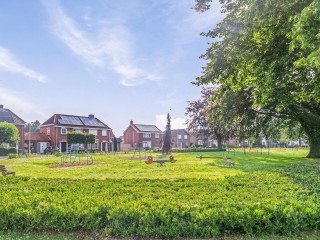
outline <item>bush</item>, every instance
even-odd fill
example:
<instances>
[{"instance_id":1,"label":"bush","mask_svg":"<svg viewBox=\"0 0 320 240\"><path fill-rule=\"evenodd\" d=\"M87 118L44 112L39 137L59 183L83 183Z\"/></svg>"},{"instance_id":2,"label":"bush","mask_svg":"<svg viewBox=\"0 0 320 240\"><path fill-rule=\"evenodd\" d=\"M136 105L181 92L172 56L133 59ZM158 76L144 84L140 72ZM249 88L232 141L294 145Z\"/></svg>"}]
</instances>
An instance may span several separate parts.
<instances>
[{"instance_id":1,"label":"bush","mask_svg":"<svg viewBox=\"0 0 320 240\"><path fill-rule=\"evenodd\" d=\"M54 155L55 157L59 157L63 154L60 152L55 152Z\"/></svg>"},{"instance_id":2,"label":"bush","mask_svg":"<svg viewBox=\"0 0 320 240\"><path fill-rule=\"evenodd\" d=\"M8 154L10 160L11 159L19 157L18 156L18 154Z\"/></svg>"},{"instance_id":3,"label":"bush","mask_svg":"<svg viewBox=\"0 0 320 240\"><path fill-rule=\"evenodd\" d=\"M16 154L17 152L16 148L0 148L0 156L8 156L10 154Z\"/></svg>"}]
</instances>

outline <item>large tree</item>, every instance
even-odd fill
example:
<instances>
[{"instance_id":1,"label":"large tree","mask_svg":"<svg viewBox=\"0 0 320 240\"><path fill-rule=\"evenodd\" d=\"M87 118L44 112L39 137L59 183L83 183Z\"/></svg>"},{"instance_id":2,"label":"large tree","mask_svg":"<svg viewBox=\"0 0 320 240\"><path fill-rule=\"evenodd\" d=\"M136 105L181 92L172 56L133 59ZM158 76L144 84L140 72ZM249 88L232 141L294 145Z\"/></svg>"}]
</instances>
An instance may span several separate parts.
<instances>
[{"instance_id":1,"label":"large tree","mask_svg":"<svg viewBox=\"0 0 320 240\"><path fill-rule=\"evenodd\" d=\"M204 35L214 39L203 56L208 62L201 77L196 80L198 84L214 83L231 89L235 91L245 91L249 93L256 111L275 118L288 119L299 122L307 136L310 144L310 151L307 157L320 157L320 82L319 59L314 57L319 55L319 0L220 0L225 17L214 29ZM210 0L196 0L195 10L204 11L210 7Z\"/></svg>"},{"instance_id":2,"label":"large tree","mask_svg":"<svg viewBox=\"0 0 320 240\"><path fill-rule=\"evenodd\" d=\"M18 129L12 123L4 122L0 122L0 145L3 143L12 144L17 143L19 140L19 136Z\"/></svg>"}]
</instances>

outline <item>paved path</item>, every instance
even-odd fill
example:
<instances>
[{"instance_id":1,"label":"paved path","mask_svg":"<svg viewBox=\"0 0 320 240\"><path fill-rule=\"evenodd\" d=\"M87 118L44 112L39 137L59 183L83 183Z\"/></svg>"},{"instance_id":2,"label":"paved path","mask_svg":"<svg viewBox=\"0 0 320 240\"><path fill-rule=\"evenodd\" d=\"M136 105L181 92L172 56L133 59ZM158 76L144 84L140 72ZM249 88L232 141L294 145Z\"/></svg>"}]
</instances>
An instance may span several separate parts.
<instances>
[{"instance_id":1,"label":"paved path","mask_svg":"<svg viewBox=\"0 0 320 240\"><path fill-rule=\"evenodd\" d=\"M8 159L8 156L0 156L0 160L3 160Z\"/></svg>"}]
</instances>

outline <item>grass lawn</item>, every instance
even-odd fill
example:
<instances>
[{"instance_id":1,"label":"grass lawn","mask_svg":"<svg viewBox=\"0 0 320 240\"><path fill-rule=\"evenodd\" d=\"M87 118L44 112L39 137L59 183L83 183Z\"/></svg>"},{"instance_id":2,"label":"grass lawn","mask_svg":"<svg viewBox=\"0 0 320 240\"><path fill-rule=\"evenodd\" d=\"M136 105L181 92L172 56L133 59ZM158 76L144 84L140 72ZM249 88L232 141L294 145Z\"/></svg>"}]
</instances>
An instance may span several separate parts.
<instances>
[{"instance_id":1,"label":"grass lawn","mask_svg":"<svg viewBox=\"0 0 320 240\"><path fill-rule=\"evenodd\" d=\"M130 160L133 154L117 154L93 155L93 165L70 166L71 167L56 166L60 164L60 157L48 156L2 160L0 163L6 165L7 169L15 171L17 176L29 176L39 178L59 178L88 179L92 178L99 179L135 179L139 178L148 179L177 179L196 178L215 179L227 176L258 171L267 171L283 167L289 164L309 160L304 157L307 155L307 149L278 149L272 150L269 155L265 148L261 155L260 149L257 149L258 152L246 152L246 154L242 151L223 153L225 152L187 153L175 153L174 156L177 161L175 164L168 163L163 167L157 167L157 164L148 165L143 162L146 160ZM237 164L234 168L230 168L223 166L223 158L224 154ZM160 154L157 153L150 154L155 158ZM213 157L211 158L196 158L200 155L204 157ZM81 160L83 163L87 160Z\"/></svg>"},{"instance_id":2,"label":"grass lawn","mask_svg":"<svg viewBox=\"0 0 320 240\"><path fill-rule=\"evenodd\" d=\"M93 164L87 165L60 166L60 157L47 156L15 159L0 160L8 169L16 172L16 178L9 176L5 178L0 177L0 230L8 230L13 232L0 232L0 239L96 239L108 236L127 239L133 236L138 239L159 238L210 238L219 235L216 239L244 240L299 239L320 239L319 226L320 206L319 202L320 184L318 162L306 157L308 149L274 149L270 151L257 149L251 152L236 151L222 152L174 153L176 163L167 163L162 168L154 164L148 165L142 160L131 160L132 154L109 154L93 156ZM223 159L224 155L236 163L235 167L225 167ZM32 232L53 232L53 234L20 234L25 231ZM151 154L156 160L158 154ZM68 231L72 234L62 234Z\"/></svg>"}]
</instances>

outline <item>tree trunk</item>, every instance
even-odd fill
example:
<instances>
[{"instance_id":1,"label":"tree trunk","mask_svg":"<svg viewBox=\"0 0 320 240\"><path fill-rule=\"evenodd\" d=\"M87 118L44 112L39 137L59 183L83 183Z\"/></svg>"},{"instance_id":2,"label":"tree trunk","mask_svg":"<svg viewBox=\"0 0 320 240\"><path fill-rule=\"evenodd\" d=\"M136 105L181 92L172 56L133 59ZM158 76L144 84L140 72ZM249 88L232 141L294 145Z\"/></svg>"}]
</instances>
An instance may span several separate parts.
<instances>
[{"instance_id":1,"label":"tree trunk","mask_svg":"<svg viewBox=\"0 0 320 240\"><path fill-rule=\"evenodd\" d=\"M309 142L310 150L307 156L307 158L320 158L320 138L310 138L309 136Z\"/></svg>"},{"instance_id":2,"label":"tree trunk","mask_svg":"<svg viewBox=\"0 0 320 240\"><path fill-rule=\"evenodd\" d=\"M320 120L317 116L310 114L307 112L308 113L300 117L300 122L301 126L304 130L308 138L310 149L309 153L306 158L320 158Z\"/></svg>"},{"instance_id":3,"label":"tree trunk","mask_svg":"<svg viewBox=\"0 0 320 240\"><path fill-rule=\"evenodd\" d=\"M217 148L219 149L222 149L222 136L220 134L216 134L217 140L217 146L218 144Z\"/></svg>"}]
</instances>

